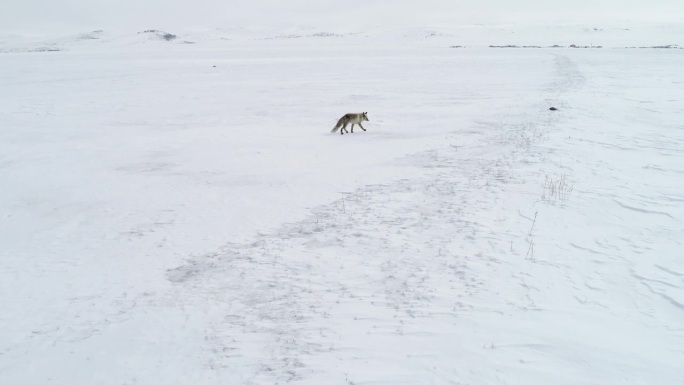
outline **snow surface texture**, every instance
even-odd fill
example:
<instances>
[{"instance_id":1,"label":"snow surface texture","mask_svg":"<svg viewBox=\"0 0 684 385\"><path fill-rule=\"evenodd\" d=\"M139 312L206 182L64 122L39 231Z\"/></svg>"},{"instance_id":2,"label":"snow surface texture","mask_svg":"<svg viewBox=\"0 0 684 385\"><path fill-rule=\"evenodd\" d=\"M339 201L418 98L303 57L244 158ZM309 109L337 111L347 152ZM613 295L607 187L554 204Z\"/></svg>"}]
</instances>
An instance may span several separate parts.
<instances>
[{"instance_id":1,"label":"snow surface texture","mask_svg":"<svg viewBox=\"0 0 684 385\"><path fill-rule=\"evenodd\" d=\"M121 37L98 31L52 41L3 38L0 62L0 384L14 384L681 384L684 358L684 78L684 52L678 49L449 49L461 43L452 31L352 34L297 31L262 35L213 32L188 36L170 31L153 30ZM369 111L368 131L343 136L328 134L340 115L362 111ZM583 40L502 40L477 32L481 44L610 44ZM644 39L616 46L677 44L682 42Z\"/></svg>"}]
</instances>

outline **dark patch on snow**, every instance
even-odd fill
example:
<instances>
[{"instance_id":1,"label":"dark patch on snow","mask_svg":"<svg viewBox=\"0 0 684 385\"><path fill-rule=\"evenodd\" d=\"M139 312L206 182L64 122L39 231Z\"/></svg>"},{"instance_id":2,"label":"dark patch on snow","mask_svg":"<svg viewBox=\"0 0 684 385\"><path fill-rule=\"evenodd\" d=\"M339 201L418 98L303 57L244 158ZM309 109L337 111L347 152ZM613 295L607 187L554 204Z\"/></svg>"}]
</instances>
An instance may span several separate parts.
<instances>
[{"instance_id":1,"label":"dark patch on snow","mask_svg":"<svg viewBox=\"0 0 684 385\"><path fill-rule=\"evenodd\" d=\"M489 48L530 48L539 49L544 47L536 45L521 45L523 46L517 45L489 45ZM549 48L600 48L604 48L600 45L580 46L575 44L571 44L571 45L567 47L555 44L557 45L546 46Z\"/></svg>"},{"instance_id":2,"label":"dark patch on snow","mask_svg":"<svg viewBox=\"0 0 684 385\"><path fill-rule=\"evenodd\" d=\"M679 49L679 46L676 44L669 44L665 45L649 46L638 47L644 49L650 48L653 49Z\"/></svg>"},{"instance_id":3,"label":"dark patch on snow","mask_svg":"<svg viewBox=\"0 0 684 385\"><path fill-rule=\"evenodd\" d=\"M174 40L178 38L178 36L174 34L159 30L151 29L138 33L151 34L153 35L160 40L170 41Z\"/></svg>"},{"instance_id":4,"label":"dark patch on snow","mask_svg":"<svg viewBox=\"0 0 684 385\"><path fill-rule=\"evenodd\" d=\"M585 46L587 45L583 46L574 44L572 44L568 47L573 48L602 48L602 46L593 46L595 45Z\"/></svg>"},{"instance_id":5,"label":"dark patch on snow","mask_svg":"<svg viewBox=\"0 0 684 385\"><path fill-rule=\"evenodd\" d=\"M81 34L76 37L80 40L95 40L100 39L102 35L105 32L102 30L96 30L86 33Z\"/></svg>"},{"instance_id":6,"label":"dark patch on snow","mask_svg":"<svg viewBox=\"0 0 684 385\"><path fill-rule=\"evenodd\" d=\"M274 39L290 39L301 38L302 36L303 35L293 34L289 34L287 35L279 35L274 37Z\"/></svg>"},{"instance_id":7,"label":"dark patch on snow","mask_svg":"<svg viewBox=\"0 0 684 385\"><path fill-rule=\"evenodd\" d=\"M311 35L309 36L314 37L343 37L343 35L333 33L325 32L319 32Z\"/></svg>"},{"instance_id":8,"label":"dark patch on snow","mask_svg":"<svg viewBox=\"0 0 684 385\"><path fill-rule=\"evenodd\" d=\"M36 48L28 50L28 52L57 52L62 51L62 49L55 47L40 47Z\"/></svg>"}]
</instances>

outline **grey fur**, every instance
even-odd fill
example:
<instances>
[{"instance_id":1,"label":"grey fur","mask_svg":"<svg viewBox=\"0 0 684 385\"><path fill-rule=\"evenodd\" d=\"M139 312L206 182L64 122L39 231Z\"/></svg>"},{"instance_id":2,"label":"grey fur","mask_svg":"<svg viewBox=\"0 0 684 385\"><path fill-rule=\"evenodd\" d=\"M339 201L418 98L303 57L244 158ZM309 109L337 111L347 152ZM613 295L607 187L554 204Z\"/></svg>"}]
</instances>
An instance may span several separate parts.
<instances>
[{"instance_id":1,"label":"grey fur","mask_svg":"<svg viewBox=\"0 0 684 385\"><path fill-rule=\"evenodd\" d=\"M346 128L348 124L351 124L351 133L353 133L354 124L358 124L361 129L366 130L360 123L364 121L369 121L367 115L367 111L362 113L350 113L346 114L338 120L337 124L331 131L331 133L335 133L339 128L341 134L348 132Z\"/></svg>"}]
</instances>

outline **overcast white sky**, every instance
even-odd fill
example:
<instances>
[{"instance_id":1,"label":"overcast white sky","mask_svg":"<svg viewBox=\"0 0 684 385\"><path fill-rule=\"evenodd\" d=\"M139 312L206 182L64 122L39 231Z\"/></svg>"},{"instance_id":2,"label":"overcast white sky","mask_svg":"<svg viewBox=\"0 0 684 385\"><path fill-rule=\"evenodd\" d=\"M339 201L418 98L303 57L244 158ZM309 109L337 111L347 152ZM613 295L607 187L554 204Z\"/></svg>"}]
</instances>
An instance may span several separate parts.
<instances>
[{"instance_id":1,"label":"overcast white sky","mask_svg":"<svg viewBox=\"0 0 684 385\"><path fill-rule=\"evenodd\" d=\"M631 21L682 22L684 18L684 0L517 0L472 0L468 1L448 0L395 1L389 0L143 0L0 0L0 30L45 29L59 28L76 29L88 28L119 29L243 26L309 26L336 28L386 25L391 24L420 24L432 22L491 23L533 22L537 23L570 22Z\"/></svg>"}]
</instances>

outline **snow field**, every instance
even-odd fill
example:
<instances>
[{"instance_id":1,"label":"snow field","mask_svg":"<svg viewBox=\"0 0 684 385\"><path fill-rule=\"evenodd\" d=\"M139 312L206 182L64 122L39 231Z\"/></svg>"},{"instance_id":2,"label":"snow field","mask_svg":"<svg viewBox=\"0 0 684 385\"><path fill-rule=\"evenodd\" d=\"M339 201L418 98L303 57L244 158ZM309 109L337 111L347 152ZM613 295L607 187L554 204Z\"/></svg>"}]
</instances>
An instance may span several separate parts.
<instances>
[{"instance_id":1,"label":"snow field","mask_svg":"<svg viewBox=\"0 0 684 385\"><path fill-rule=\"evenodd\" d=\"M681 251L684 239L681 170L683 151L681 54L677 51L460 50L383 44L382 40L350 45L276 40L144 50L123 46L110 51L2 54L2 110L0 177L3 181L1 227L2 295L0 379L12 384L59 383L411 384L484 383L678 383L682 352L683 305ZM357 111L369 111L368 131L341 136L328 133L340 115Z\"/></svg>"}]
</instances>

